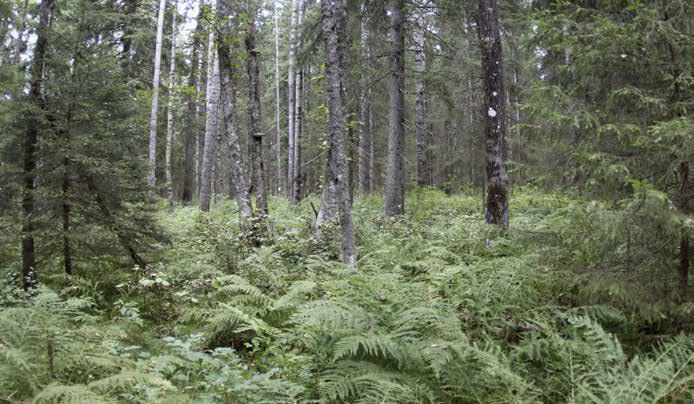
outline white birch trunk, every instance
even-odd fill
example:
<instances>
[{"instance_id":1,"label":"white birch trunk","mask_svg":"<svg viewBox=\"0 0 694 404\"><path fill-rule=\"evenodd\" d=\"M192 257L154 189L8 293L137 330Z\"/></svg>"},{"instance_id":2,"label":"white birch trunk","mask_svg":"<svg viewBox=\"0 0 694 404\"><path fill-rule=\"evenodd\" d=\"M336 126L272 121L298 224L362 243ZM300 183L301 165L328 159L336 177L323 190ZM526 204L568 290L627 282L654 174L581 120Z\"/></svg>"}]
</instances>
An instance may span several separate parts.
<instances>
[{"instance_id":1,"label":"white birch trunk","mask_svg":"<svg viewBox=\"0 0 694 404\"><path fill-rule=\"evenodd\" d=\"M219 68L218 58L216 57L215 46L215 31L211 28L208 38L210 52L208 54L206 119L203 157L202 161L200 185L199 206L201 211L209 211L210 205L210 196L213 178L212 178L217 142L218 112L220 93ZM216 8L216 1L212 0L211 7Z\"/></svg>"},{"instance_id":2,"label":"white birch trunk","mask_svg":"<svg viewBox=\"0 0 694 404\"><path fill-rule=\"evenodd\" d=\"M288 134L287 185L287 195L290 200L293 200L294 166L294 144L295 104L295 75L294 71L295 57L295 41L296 19L297 0L292 0L291 5L291 13L289 39L288 72L288 103L287 114L288 126L287 130Z\"/></svg>"},{"instance_id":3,"label":"white birch trunk","mask_svg":"<svg viewBox=\"0 0 694 404\"><path fill-rule=\"evenodd\" d=\"M148 158L149 168L147 180L150 187L155 187L156 183L156 159L157 137L158 100L159 96L161 52L163 38L164 16L165 14L166 0L160 0L157 28L157 32L155 49L154 68L153 84L152 105L150 117L149 134L149 149Z\"/></svg>"},{"instance_id":4,"label":"white birch trunk","mask_svg":"<svg viewBox=\"0 0 694 404\"><path fill-rule=\"evenodd\" d=\"M274 0L273 4L274 6L274 23L275 45L275 77L276 103L275 107L276 109L275 113L276 123L276 173L277 171L276 179L277 183L276 188L278 194L281 193L282 183L282 169L281 146L280 121L280 99L279 76L279 30L278 23L277 0Z\"/></svg>"},{"instance_id":5,"label":"white birch trunk","mask_svg":"<svg viewBox=\"0 0 694 404\"><path fill-rule=\"evenodd\" d=\"M166 189L169 209L173 210L173 186L172 163L172 151L174 139L173 114L173 107L176 73L175 53L176 51L176 28L177 0L174 0L172 14L171 54L169 77L168 94L167 121L167 131L165 159L166 175Z\"/></svg>"}]
</instances>

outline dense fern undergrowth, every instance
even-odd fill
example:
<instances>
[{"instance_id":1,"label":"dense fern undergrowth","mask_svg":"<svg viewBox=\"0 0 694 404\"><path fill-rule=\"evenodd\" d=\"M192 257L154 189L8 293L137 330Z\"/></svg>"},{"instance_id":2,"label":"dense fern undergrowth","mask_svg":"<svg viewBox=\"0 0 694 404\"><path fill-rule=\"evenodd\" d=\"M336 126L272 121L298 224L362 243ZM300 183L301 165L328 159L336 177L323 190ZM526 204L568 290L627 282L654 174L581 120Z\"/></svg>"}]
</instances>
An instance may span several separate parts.
<instances>
[{"instance_id":1,"label":"dense fern undergrowth","mask_svg":"<svg viewBox=\"0 0 694 404\"><path fill-rule=\"evenodd\" d=\"M354 211L360 257L357 270L338 263L338 232L325 231L322 241L312 237L312 198L294 208L279 198L271 201L270 231L259 249L244 243L233 202L222 201L207 215L189 207L159 214L167 239L148 260L157 263L148 269L134 268L105 259L80 262L79 273L67 281L57 267L42 274L42 286L28 297L7 282L0 293L0 401L44 403L154 402L171 403L326 403L691 402L694 385L691 303L672 297L677 223L664 207L668 200L653 190L640 189L628 200L605 204L529 189L515 189L510 230L504 234L482 224L480 196L472 192L449 196L435 190L418 190L407 197L408 214L397 220L383 218L380 197L356 199Z\"/></svg>"}]
</instances>

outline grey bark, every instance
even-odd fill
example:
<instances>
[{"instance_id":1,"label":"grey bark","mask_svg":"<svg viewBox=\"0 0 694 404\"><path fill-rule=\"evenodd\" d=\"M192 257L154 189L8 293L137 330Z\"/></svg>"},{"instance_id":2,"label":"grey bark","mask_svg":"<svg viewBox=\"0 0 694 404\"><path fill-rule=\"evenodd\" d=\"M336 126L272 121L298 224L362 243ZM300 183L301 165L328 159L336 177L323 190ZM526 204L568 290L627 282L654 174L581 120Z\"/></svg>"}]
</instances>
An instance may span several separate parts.
<instances>
[{"instance_id":1,"label":"grey bark","mask_svg":"<svg viewBox=\"0 0 694 404\"><path fill-rule=\"evenodd\" d=\"M210 205L210 196L212 185L213 177L212 177L217 144L218 113L219 103L219 67L218 58L215 56L216 52L211 52L208 56L207 86L206 119L203 156L202 160L200 184L199 207L201 211L209 211ZM215 37L214 30L210 30L208 40L210 45L209 49L214 50ZM213 6L216 6L216 1L213 1Z\"/></svg>"},{"instance_id":2,"label":"grey bark","mask_svg":"<svg viewBox=\"0 0 694 404\"><path fill-rule=\"evenodd\" d=\"M188 80L189 87L194 89L194 94L187 96L187 110L184 145L184 174L182 196L183 202L188 205L192 202L193 196L193 185L196 171L195 166L195 154L199 112L199 82L198 78L199 66L199 59L201 42L200 37L201 30L200 17L201 13L198 11L196 26L194 33L191 61L191 71ZM201 1L197 0L198 10L201 8Z\"/></svg>"},{"instance_id":3,"label":"grey bark","mask_svg":"<svg viewBox=\"0 0 694 404\"><path fill-rule=\"evenodd\" d=\"M153 86L152 103L151 108L149 130L148 177L147 176L148 185L153 188L156 184L156 160L157 138L158 102L159 97L161 57L161 52L163 37L163 31L166 0L160 0L157 28L157 32L155 48L154 67Z\"/></svg>"},{"instance_id":4,"label":"grey bark","mask_svg":"<svg viewBox=\"0 0 694 404\"><path fill-rule=\"evenodd\" d=\"M368 84L370 71L366 69L362 69L362 77L360 103L359 138L358 171L360 194L365 195L371 193L371 173L372 136L370 125L371 121L371 90ZM361 24L361 58L364 63L368 65L370 60L369 31L365 21L366 17L363 17Z\"/></svg>"},{"instance_id":5,"label":"grey bark","mask_svg":"<svg viewBox=\"0 0 694 404\"><path fill-rule=\"evenodd\" d=\"M507 227L509 223L508 193L509 181L505 168L506 146L506 127L505 110L506 104L503 80L503 70L502 47L499 29L496 0L480 0L478 30L481 53L484 94L484 130L486 142L486 176L485 219L486 223Z\"/></svg>"},{"instance_id":6,"label":"grey bark","mask_svg":"<svg viewBox=\"0 0 694 404\"><path fill-rule=\"evenodd\" d=\"M238 204L241 223L245 224L253 215L252 206L249 191L250 186L241 151L241 144L236 126L235 89L232 79L234 75L231 51L227 41L220 40L217 47L220 68L221 84L221 100L223 111L223 118L230 161L231 181L235 198ZM223 0L219 5L219 15L229 15L230 11L229 4L230 0ZM221 27L220 32L224 39L230 32L230 26L226 25Z\"/></svg>"},{"instance_id":7,"label":"grey bark","mask_svg":"<svg viewBox=\"0 0 694 404\"><path fill-rule=\"evenodd\" d=\"M169 210L173 210L174 205L173 184L172 161L172 151L175 133L174 130L173 107L176 73L175 53L176 51L176 28L177 0L174 0L172 12L172 24L171 45L170 68L169 74L168 93L167 120L167 132L165 150L165 164L166 190Z\"/></svg>"},{"instance_id":8,"label":"grey bark","mask_svg":"<svg viewBox=\"0 0 694 404\"><path fill-rule=\"evenodd\" d=\"M295 58L295 38L296 24L298 0L291 0L291 11L289 37L288 68L288 84L287 89L288 93L287 124L288 153L287 158L287 196L290 201L293 200L294 178L294 150L295 106L296 102L295 97L295 74L294 70Z\"/></svg>"},{"instance_id":9,"label":"grey bark","mask_svg":"<svg viewBox=\"0 0 694 404\"><path fill-rule=\"evenodd\" d=\"M278 21L277 0L273 0L274 12L274 24L275 46L275 56L274 60L275 66L275 121L276 119L275 126L276 135L275 144L276 166L276 184L275 188L278 194L281 193L283 175L282 174L282 154L280 126L280 107L279 54L279 32Z\"/></svg>"},{"instance_id":10,"label":"grey bark","mask_svg":"<svg viewBox=\"0 0 694 404\"><path fill-rule=\"evenodd\" d=\"M327 185L325 189L334 188L338 206L340 226L342 231L342 256L343 262L349 265L356 265L356 256L349 190L349 174L345 147L346 127L343 95L344 71L343 58L340 54L340 44L345 33L346 21L345 0L321 0L321 23L327 60L325 73L327 86L328 124L328 130L329 148Z\"/></svg>"},{"instance_id":11,"label":"grey bark","mask_svg":"<svg viewBox=\"0 0 694 404\"><path fill-rule=\"evenodd\" d=\"M293 159L292 166L293 170L292 175L292 180L291 201L295 204L299 203L301 190L301 159L303 119L303 89L304 73L302 67L295 68L295 77L294 82L295 86L294 95L294 106L293 151L292 155ZM303 38L302 31L305 8L305 2L302 0L297 0L297 7L296 40L295 49L295 53L301 52L303 46Z\"/></svg>"},{"instance_id":12,"label":"grey bark","mask_svg":"<svg viewBox=\"0 0 694 404\"><path fill-rule=\"evenodd\" d=\"M403 17L402 13L404 5L403 0L390 0L390 12L391 26L389 30L391 44L390 61L391 68L390 86L389 90L390 96L389 127L387 161L384 196L384 210L386 216L401 215L404 211L405 174L404 161L404 96L405 76L404 53Z\"/></svg>"},{"instance_id":13,"label":"grey bark","mask_svg":"<svg viewBox=\"0 0 694 404\"><path fill-rule=\"evenodd\" d=\"M416 94L415 115L416 149L416 157L417 185L422 186L431 185L429 178L429 166L427 157L428 151L426 109L424 75L426 71L425 38L425 20L421 15L416 18L417 23L413 33L416 74L415 90Z\"/></svg>"},{"instance_id":14,"label":"grey bark","mask_svg":"<svg viewBox=\"0 0 694 404\"><path fill-rule=\"evenodd\" d=\"M246 64L249 83L249 125L251 144L251 158L253 191L255 195L256 203L256 208L260 215L268 215L267 190L266 179L265 175L264 138L261 128L261 113L260 94L259 71L258 50L256 46L256 24L255 17L257 10L248 10L249 15L253 16L253 20L249 24L246 31L245 44L247 53Z\"/></svg>"}]
</instances>

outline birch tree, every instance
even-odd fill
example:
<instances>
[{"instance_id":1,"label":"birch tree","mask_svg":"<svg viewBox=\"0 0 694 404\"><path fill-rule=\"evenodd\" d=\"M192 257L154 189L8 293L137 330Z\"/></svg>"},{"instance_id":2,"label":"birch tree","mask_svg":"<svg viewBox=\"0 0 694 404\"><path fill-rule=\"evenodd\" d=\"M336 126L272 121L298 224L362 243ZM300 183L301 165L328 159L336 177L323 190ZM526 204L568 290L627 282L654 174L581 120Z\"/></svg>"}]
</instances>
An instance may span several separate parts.
<instances>
[{"instance_id":1,"label":"birch tree","mask_svg":"<svg viewBox=\"0 0 694 404\"><path fill-rule=\"evenodd\" d=\"M294 173L295 173L294 164L295 160L294 155L295 150L294 145L295 140L294 136L295 124L295 105L296 101L295 96L295 74L294 70L295 60L295 38L298 3L302 0L291 0L291 11L289 35L288 68L288 82L287 89L288 93L287 122L287 137L288 141L287 160L287 195L289 200L293 201L294 180L295 182Z\"/></svg>"},{"instance_id":2,"label":"birch tree","mask_svg":"<svg viewBox=\"0 0 694 404\"><path fill-rule=\"evenodd\" d=\"M176 54L176 25L177 5L178 1L174 0L172 11L172 24L171 45L170 68L169 74L168 93L167 120L167 132L165 150L165 160L166 190L169 210L172 210L174 206L173 195L172 153L174 138L174 123L173 114L176 73L175 52Z\"/></svg>"},{"instance_id":3,"label":"birch tree","mask_svg":"<svg viewBox=\"0 0 694 404\"><path fill-rule=\"evenodd\" d=\"M389 126L387 160L384 195L384 210L386 216L401 215L404 211L405 174L404 159L404 97L405 75L404 52L403 16L404 0L391 0L389 9L390 13L390 23L389 34L391 43L390 58L390 78L389 91L390 95L389 116Z\"/></svg>"},{"instance_id":4,"label":"birch tree","mask_svg":"<svg viewBox=\"0 0 694 404\"><path fill-rule=\"evenodd\" d=\"M340 54L341 37L345 35L346 17L345 4L344 0L321 0L321 26L325 45L326 61L325 73L327 89L328 123L328 140L329 146L327 187L334 187L338 206L340 226L342 231L342 261L349 265L356 265L356 256L349 190L349 173L345 147L346 127L343 95L344 71L343 63L344 59Z\"/></svg>"},{"instance_id":5,"label":"birch tree","mask_svg":"<svg viewBox=\"0 0 694 404\"><path fill-rule=\"evenodd\" d=\"M292 180L291 201L295 204L299 203L301 188L301 160L302 140L303 118L303 85L304 75L302 66L296 66L294 82L295 86L294 93L294 107L293 114L294 118L292 163L293 171L291 176ZM297 13L296 36L295 53L300 52L303 48L303 36L302 32L305 9L305 4L304 0L297 0Z\"/></svg>"},{"instance_id":6,"label":"birch tree","mask_svg":"<svg viewBox=\"0 0 694 404\"><path fill-rule=\"evenodd\" d=\"M505 168L506 146L506 127L505 110L506 104L503 77L503 68L502 49L496 0L479 0L479 14L478 31L481 55L484 95L484 114L483 118L486 148L486 181L485 204L485 223L507 227L509 223L508 193L509 181Z\"/></svg>"},{"instance_id":7,"label":"birch tree","mask_svg":"<svg viewBox=\"0 0 694 404\"><path fill-rule=\"evenodd\" d=\"M158 106L160 80L161 52L163 37L164 20L166 4L166 0L160 0L157 27L157 31L155 48L154 67L154 74L152 88L152 99L149 130L149 149L148 158L149 168L147 180L150 187L155 187L156 183L156 166L157 132Z\"/></svg>"},{"instance_id":8,"label":"birch tree","mask_svg":"<svg viewBox=\"0 0 694 404\"><path fill-rule=\"evenodd\" d=\"M281 193L282 182L282 156L280 118L280 97L279 64L279 30L278 21L277 0L273 0L274 21L275 53L274 57L275 71L275 133L276 137L275 141L276 167L276 185L275 187L278 194Z\"/></svg>"},{"instance_id":9,"label":"birch tree","mask_svg":"<svg viewBox=\"0 0 694 404\"><path fill-rule=\"evenodd\" d=\"M214 161L216 156L219 100L219 63L215 50L215 30L211 28L208 37L208 47L209 51L207 67L206 118L204 144L202 163L201 167L199 205L200 210L207 212L210 207L210 195L212 186ZM213 0L211 5L213 9L216 9L216 0Z\"/></svg>"}]
</instances>

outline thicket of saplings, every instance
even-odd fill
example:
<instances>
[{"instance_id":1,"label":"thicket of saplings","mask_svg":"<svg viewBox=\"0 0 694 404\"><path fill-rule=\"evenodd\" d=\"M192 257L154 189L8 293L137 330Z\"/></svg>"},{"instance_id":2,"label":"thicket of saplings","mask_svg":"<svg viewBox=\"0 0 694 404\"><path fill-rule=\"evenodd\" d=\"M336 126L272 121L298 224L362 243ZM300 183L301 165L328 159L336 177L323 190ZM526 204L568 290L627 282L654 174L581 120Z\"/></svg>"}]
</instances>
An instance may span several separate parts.
<instances>
[{"instance_id":1,"label":"thicket of saplings","mask_svg":"<svg viewBox=\"0 0 694 404\"><path fill-rule=\"evenodd\" d=\"M680 225L665 195L643 186L622 202L606 204L563 194L516 188L513 193L511 228L505 233L483 223L479 191L449 195L433 190L418 190L408 195L406 215L395 219L383 218L381 196L355 199L354 212L360 259L356 270L339 263L339 231L326 229L317 240L312 230L314 196L293 207L281 198L272 199L267 234L260 247L250 246L239 226L235 203L225 200L206 215L193 208L178 208L170 214L163 206L157 218L168 239L147 257L155 264L146 269L96 257L80 260L77 274L66 280L57 261L43 269L40 286L28 298L8 278L0 291L0 398L7 401L30 400L34 403L165 402L291 403L295 402L366 403L557 402L688 402L694 391L692 320L692 305L676 296L676 248ZM16 263L3 269L17 271Z\"/></svg>"}]
</instances>

